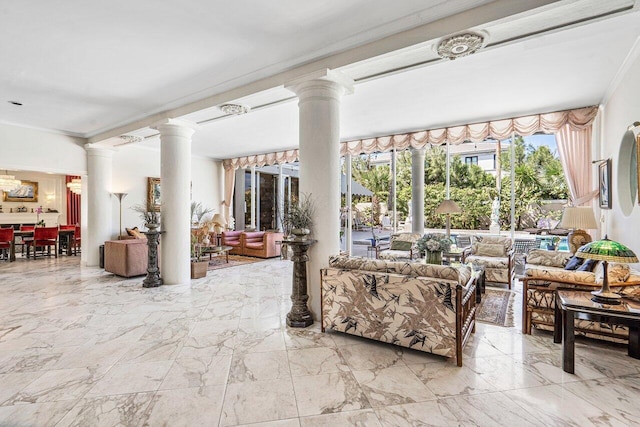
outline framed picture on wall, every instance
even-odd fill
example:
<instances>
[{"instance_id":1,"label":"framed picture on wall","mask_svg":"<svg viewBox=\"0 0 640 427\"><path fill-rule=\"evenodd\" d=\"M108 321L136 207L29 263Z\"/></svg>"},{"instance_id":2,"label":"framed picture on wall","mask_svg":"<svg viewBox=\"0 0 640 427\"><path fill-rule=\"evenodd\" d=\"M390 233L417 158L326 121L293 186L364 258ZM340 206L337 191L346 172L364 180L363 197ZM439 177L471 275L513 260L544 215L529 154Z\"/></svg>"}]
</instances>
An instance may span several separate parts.
<instances>
[{"instance_id":1,"label":"framed picture on wall","mask_svg":"<svg viewBox=\"0 0 640 427\"><path fill-rule=\"evenodd\" d=\"M147 207L148 211L155 212L160 212L161 196L161 191L160 178L156 178L148 177L148 190Z\"/></svg>"},{"instance_id":2,"label":"framed picture on wall","mask_svg":"<svg viewBox=\"0 0 640 427\"><path fill-rule=\"evenodd\" d=\"M611 178L611 159L607 159L606 161L602 161L599 165L598 169L599 185L599 200L600 208L605 209L612 209Z\"/></svg>"},{"instance_id":3,"label":"framed picture on wall","mask_svg":"<svg viewBox=\"0 0 640 427\"><path fill-rule=\"evenodd\" d=\"M20 185L15 189L8 192L3 192L3 201L8 202L38 202L38 183L30 181L22 180Z\"/></svg>"}]
</instances>

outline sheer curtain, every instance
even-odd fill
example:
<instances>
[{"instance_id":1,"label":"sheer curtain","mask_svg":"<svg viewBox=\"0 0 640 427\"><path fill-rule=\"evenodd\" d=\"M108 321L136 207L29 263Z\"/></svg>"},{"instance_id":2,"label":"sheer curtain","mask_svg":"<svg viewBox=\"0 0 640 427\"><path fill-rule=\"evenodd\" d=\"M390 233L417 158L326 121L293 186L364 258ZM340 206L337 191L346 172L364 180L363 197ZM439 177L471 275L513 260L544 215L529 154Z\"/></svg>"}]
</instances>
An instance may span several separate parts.
<instances>
[{"instance_id":1,"label":"sheer curtain","mask_svg":"<svg viewBox=\"0 0 640 427\"><path fill-rule=\"evenodd\" d=\"M590 124L582 129L572 129L569 124L564 126L555 134L561 162L564 170L566 179L569 187L571 198L575 206L590 206L592 198L597 194L597 190L593 190L592 185L591 143L592 139L592 127Z\"/></svg>"},{"instance_id":2,"label":"sheer curtain","mask_svg":"<svg viewBox=\"0 0 640 427\"><path fill-rule=\"evenodd\" d=\"M235 182L235 169L232 167L225 167L224 182L224 200L222 203L224 211L223 214L227 224L229 224L230 218L230 208L233 201L234 190Z\"/></svg>"}]
</instances>

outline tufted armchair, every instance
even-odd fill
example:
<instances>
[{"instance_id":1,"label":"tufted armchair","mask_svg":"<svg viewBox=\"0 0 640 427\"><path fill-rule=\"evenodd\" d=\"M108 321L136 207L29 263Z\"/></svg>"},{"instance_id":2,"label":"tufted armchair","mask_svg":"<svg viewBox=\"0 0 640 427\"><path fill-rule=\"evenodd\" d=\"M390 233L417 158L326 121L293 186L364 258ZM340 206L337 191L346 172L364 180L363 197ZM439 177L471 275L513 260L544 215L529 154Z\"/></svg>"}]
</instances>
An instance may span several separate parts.
<instances>
[{"instance_id":1,"label":"tufted armchair","mask_svg":"<svg viewBox=\"0 0 640 427\"><path fill-rule=\"evenodd\" d=\"M463 251L462 263L470 263L484 267L486 280L488 282L507 284L510 290L514 276L514 253L510 237L494 236L475 236L474 241L471 246Z\"/></svg>"},{"instance_id":2,"label":"tufted armchair","mask_svg":"<svg viewBox=\"0 0 640 427\"><path fill-rule=\"evenodd\" d=\"M398 234L392 235L389 243L380 243L377 248L377 257L381 259L389 260L393 261L398 260L409 260L418 259L419 255L416 245L417 240L422 236L418 233L400 233Z\"/></svg>"},{"instance_id":3,"label":"tufted armchair","mask_svg":"<svg viewBox=\"0 0 640 427\"><path fill-rule=\"evenodd\" d=\"M230 246L234 249L229 250L229 254L242 255L243 249L240 241L241 237L242 231L224 231L222 234L222 244L225 246Z\"/></svg>"}]
</instances>

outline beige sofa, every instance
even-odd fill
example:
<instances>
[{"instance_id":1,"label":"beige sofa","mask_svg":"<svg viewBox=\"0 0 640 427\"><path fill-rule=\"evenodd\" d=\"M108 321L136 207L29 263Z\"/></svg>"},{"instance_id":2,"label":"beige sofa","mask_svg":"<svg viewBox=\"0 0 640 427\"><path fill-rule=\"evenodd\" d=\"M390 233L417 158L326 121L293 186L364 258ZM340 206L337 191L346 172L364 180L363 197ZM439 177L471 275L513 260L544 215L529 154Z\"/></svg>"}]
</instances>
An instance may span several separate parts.
<instances>
[{"instance_id":1,"label":"beige sofa","mask_svg":"<svg viewBox=\"0 0 640 427\"><path fill-rule=\"evenodd\" d=\"M466 248L463 252L462 263L470 263L484 267L486 280L487 283L492 283L507 284L510 290L514 279L514 252L510 237L496 236L474 236L474 239L470 247Z\"/></svg>"},{"instance_id":2,"label":"beige sofa","mask_svg":"<svg viewBox=\"0 0 640 427\"><path fill-rule=\"evenodd\" d=\"M522 280L523 286L523 333L530 334L533 327L544 330L554 331L555 291L559 289L571 289L591 291L600 289L602 282L602 267L597 265L593 272L564 270L564 267L572 255L567 252L550 251L538 249L529 251L525 272L525 276ZM640 300L640 272L632 270L625 264L609 263L609 283L612 290L626 297ZM625 342L628 338L628 328L623 325L610 324L580 319L575 319L575 335L582 335L603 340L618 342Z\"/></svg>"},{"instance_id":3,"label":"beige sofa","mask_svg":"<svg viewBox=\"0 0 640 427\"><path fill-rule=\"evenodd\" d=\"M458 366L462 366L462 349L471 333L475 331L475 275L468 266L453 267L407 262L399 262L340 256L330 258L329 267L321 270L322 306L322 331L328 329L372 339L456 359Z\"/></svg>"}]
</instances>

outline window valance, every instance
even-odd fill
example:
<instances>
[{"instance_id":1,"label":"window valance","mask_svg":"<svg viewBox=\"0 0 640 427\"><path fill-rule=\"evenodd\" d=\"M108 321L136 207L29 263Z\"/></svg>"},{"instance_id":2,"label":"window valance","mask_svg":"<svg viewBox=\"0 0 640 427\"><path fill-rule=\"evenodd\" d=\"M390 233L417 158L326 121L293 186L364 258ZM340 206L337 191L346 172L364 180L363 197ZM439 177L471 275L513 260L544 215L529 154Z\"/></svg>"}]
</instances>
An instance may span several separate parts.
<instances>
[{"instance_id":1,"label":"window valance","mask_svg":"<svg viewBox=\"0 0 640 427\"><path fill-rule=\"evenodd\" d=\"M340 144L340 152L342 156L348 154L355 155L389 151L395 148L399 151L411 148L424 148L427 144L442 145L447 141L451 144L459 144L466 141L479 142L489 138L502 140L510 138L513 132L524 137L538 132L555 133L566 125L572 130L576 131L585 129L591 125L598 111L598 106L591 106L582 108L492 121L459 126L419 131L410 133L344 142ZM298 149L257 155L224 160L223 164L225 169L233 169L293 162L298 160Z\"/></svg>"}]
</instances>

